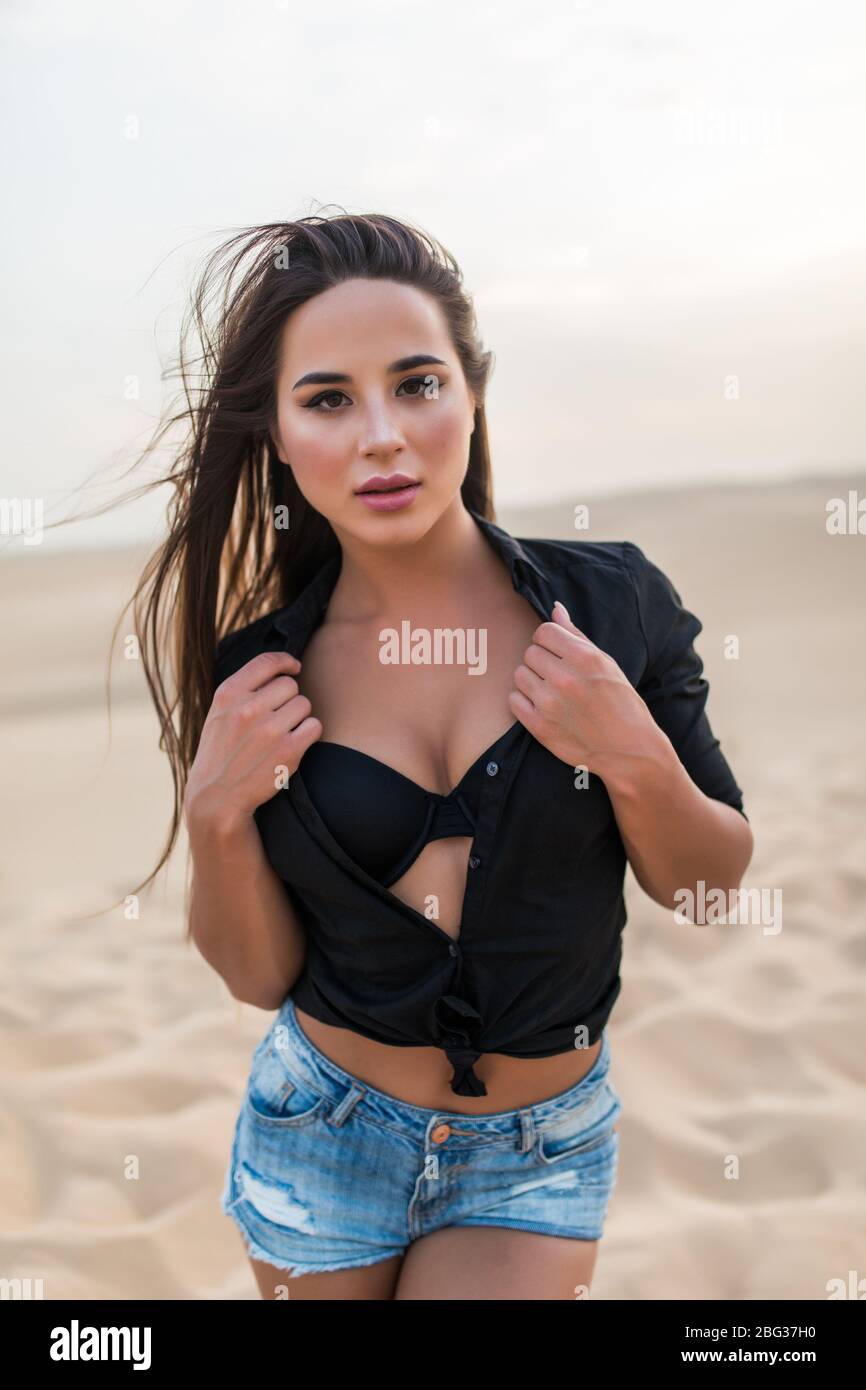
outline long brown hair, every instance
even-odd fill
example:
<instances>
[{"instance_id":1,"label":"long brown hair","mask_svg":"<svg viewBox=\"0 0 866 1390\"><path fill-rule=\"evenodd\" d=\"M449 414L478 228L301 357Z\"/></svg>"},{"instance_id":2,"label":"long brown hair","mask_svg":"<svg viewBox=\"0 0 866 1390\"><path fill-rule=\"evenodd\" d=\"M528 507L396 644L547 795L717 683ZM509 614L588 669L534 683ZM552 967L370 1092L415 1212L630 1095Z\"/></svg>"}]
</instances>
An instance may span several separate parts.
<instances>
[{"instance_id":1,"label":"long brown hair","mask_svg":"<svg viewBox=\"0 0 866 1390\"><path fill-rule=\"evenodd\" d=\"M339 213L246 228L224 241L207 259L182 323L179 357L173 374L182 379L181 409L162 418L141 458L149 456L170 429L182 425L185 439L168 474L140 489L172 484L168 536L149 560L131 599L144 672L160 722L159 748L169 755L176 797L168 839L158 864L132 893L150 883L171 854L180 828L186 783L214 692L214 656L221 636L291 602L339 544L329 521L308 504L298 488L291 467L280 462L270 432L276 425L276 376L281 333L291 312L314 296L351 278L382 278L414 286L439 300L468 385L477 400L462 498L466 506L495 522L484 399L494 354L482 348L473 307L455 258L435 238L388 215ZM161 661L170 650L175 665L174 698L167 693ZM190 356L190 334L194 333L201 354ZM287 529L276 518L291 517Z\"/></svg>"}]
</instances>

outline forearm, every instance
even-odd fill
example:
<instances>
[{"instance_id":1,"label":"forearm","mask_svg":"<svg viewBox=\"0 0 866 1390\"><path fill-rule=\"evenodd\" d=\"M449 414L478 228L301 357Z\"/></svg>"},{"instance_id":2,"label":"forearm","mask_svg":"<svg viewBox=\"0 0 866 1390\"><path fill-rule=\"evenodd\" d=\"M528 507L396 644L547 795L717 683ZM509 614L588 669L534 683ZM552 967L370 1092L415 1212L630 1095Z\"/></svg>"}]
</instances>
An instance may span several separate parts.
<instances>
[{"instance_id":1,"label":"forearm","mask_svg":"<svg viewBox=\"0 0 866 1390\"><path fill-rule=\"evenodd\" d=\"M284 885L269 863L253 818L231 828L208 823L202 824L193 818L188 827L193 866L190 931L202 955L224 980L233 996L264 1009L278 1008L303 968L306 952L306 935Z\"/></svg>"},{"instance_id":2,"label":"forearm","mask_svg":"<svg viewBox=\"0 0 866 1390\"><path fill-rule=\"evenodd\" d=\"M749 824L735 808L706 796L692 781L666 735L656 725L643 754L621 759L599 773L608 792L626 852L639 884L654 900L667 907L676 908L675 894L684 889L694 892L702 879L708 893L711 888L738 889L753 852L753 837Z\"/></svg>"}]
</instances>

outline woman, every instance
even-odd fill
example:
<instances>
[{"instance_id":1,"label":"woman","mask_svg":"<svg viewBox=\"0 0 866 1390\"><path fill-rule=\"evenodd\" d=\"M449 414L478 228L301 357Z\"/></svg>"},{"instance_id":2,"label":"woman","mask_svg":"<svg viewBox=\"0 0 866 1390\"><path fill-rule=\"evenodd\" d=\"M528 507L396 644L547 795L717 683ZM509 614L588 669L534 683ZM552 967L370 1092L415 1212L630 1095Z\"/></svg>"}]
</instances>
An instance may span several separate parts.
<instances>
[{"instance_id":1,"label":"woman","mask_svg":"<svg viewBox=\"0 0 866 1390\"><path fill-rule=\"evenodd\" d=\"M206 379L185 464L182 505L155 580L156 603L171 565L178 570L182 726L175 757L194 866L190 934L236 998L280 1012L255 1053L233 1140L221 1206L237 1222L263 1297L426 1299L572 1298L587 1296L617 1167L619 1098L610 1080L607 1020L618 993L626 857L645 891L667 906L688 886L737 888L752 852L740 791L705 718L707 688L692 642L700 626L664 575L631 543L515 539L493 521L484 398L490 368L456 264L440 244L390 217L336 215L257 229L234 240L223 308L205 349ZM212 664L211 618L225 631ZM198 295L199 315L210 288L209 269Z\"/></svg>"}]
</instances>

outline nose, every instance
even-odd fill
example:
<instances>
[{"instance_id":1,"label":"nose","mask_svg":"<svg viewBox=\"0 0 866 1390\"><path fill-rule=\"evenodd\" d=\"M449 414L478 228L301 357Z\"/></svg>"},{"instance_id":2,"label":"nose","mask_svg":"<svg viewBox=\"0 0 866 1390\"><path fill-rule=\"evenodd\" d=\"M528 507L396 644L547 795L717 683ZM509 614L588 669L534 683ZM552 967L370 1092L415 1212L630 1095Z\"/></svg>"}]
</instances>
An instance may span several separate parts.
<instances>
[{"instance_id":1,"label":"nose","mask_svg":"<svg viewBox=\"0 0 866 1390\"><path fill-rule=\"evenodd\" d=\"M387 399L369 400L364 413L360 444L361 452L366 453L387 454L404 447L405 441L398 423L394 405Z\"/></svg>"}]
</instances>

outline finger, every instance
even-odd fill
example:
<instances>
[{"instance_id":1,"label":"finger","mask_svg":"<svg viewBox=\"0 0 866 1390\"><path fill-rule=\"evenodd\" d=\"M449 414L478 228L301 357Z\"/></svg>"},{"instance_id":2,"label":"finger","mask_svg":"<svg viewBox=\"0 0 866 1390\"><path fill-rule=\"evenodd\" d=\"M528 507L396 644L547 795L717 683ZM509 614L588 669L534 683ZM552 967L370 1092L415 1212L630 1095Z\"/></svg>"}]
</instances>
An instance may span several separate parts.
<instances>
[{"instance_id":1,"label":"finger","mask_svg":"<svg viewBox=\"0 0 866 1390\"><path fill-rule=\"evenodd\" d=\"M299 694L299 687L296 679L290 675L283 675L274 677L256 692L252 703L255 710L259 711L262 715L282 709L294 698Z\"/></svg>"},{"instance_id":2,"label":"finger","mask_svg":"<svg viewBox=\"0 0 866 1390\"><path fill-rule=\"evenodd\" d=\"M558 671L562 670L563 658L552 653L536 644L532 644L524 653L523 662L528 667L542 679L548 679Z\"/></svg>"},{"instance_id":3,"label":"finger","mask_svg":"<svg viewBox=\"0 0 866 1390\"><path fill-rule=\"evenodd\" d=\"M594 644L583 634L576 629L572 630L556 622L547 622L539 626L533 634L533 642L561 658L578 650L594 649Z\"/></svg>"},{"instance_id":4,"label":"finger","mask_svg":"<svg viewBox=\"0 0 866 1390\"><path fill-rule=\"evenodd\" d=\"M556 600L551 615L554 621L568 630L587 641L591 640L574 624L564 604L560 600Z\"/></svg>"},{"instance_id":5,"label":"finger","mask_svg":"<svg viewBox=\"0 0 866 1390\"><path fill-rule=\"evenodd\" d=\"M540 624L533 634L532 639L533 643L562 658L578 639L561 625L552 621Z\"/></svg>"},{"instance_id":6,"label":"finger","mask_svg":"<svg viewBox=\"0 0 866 1390\"><path fill-rule=\"evenodd\" d=\"M250 749L273 749L273 739L281 740L292 733L298 724L311 715L312 706L308 697L298 692L296 682L290 676L271 682L252 699L236 699L225 709L240 720L239 736L232 750L229 766L237 759L242 761L247 758ZM272 690L281 686L288 698L273 699ZM255 751L254 757L261 756Z\"/></svg>"},{"instance_id":7,"label":"finger","mask_svg":"<svg viewBox=\"0 0 866 1390\"><path fill-rule=\"evenodd\" d=\"M286 733L292 733L304 721L311 716L312 706L308 696L298 693L280 707L278 713L280 722Z\"/></svg>"},{"instance_id":8,"label":"finger","mask_svg":"<svg viewBox=\"0 0 866 1390\"><path fill-rule=\"evenodd\" d=\"M293 755L299 759L303 752L320 737L323 731L323 726L320 720L314 716L310 715L301 720L289 734Z\"/></svg>"},{"instance_id":9,"label":"finger","mask_svg":"<svg viewBox=\"0 0 866 1390\"><path fill-rule=\"evenodd\" d=\"M285 788L308 747L320 737L323 730L321 722L315 716L309 715L302 718L295 728L287 731L277 745L272 745L268 752L252 767L245 771L243 779L251 784L259 782L264 767L272 779L276 790Z\"/></svg>"},{"instance_id":10,"label":"finger","mask_svg":"<svg viewBox=\"0 0 866 1390\"><path fill-rule=\"evenodd\" d=\"M539 725L538 712L530 699L520 691L510 692L509 699L510 707L515 716L533 733Z\"/></svg>"},{"instance_id":11,"label":"finger","mask_svg":"<svg viewBox=\"0 0 866 1390\"><path fill-rule=\"evenodd\" d=\"M518 691L535 704L537 699L544 685L544 680L526 665L521 664L514 671L514 683Z\"/></svg>"},{"instance_id":12,"label":"finger","mask_svg":"<svg viewBox=\"0 0 866 1390\"><path fill-rule=\"evenodd\" d=\"M222 684L236 691L255 692L276 676L286 674L295 675L302 669L300 660L287 651L266 651L258 654L227 678Z\"/></svg>"},{"instance_id":13,"label":"finger","mask_svg":"<svg viewBox=\"0 0 866 1390\"><path fill-rule=\"evenodd\" d=\"M322 722L314 716L308 714L301 718L295 727L288 732L283 746L284 750L283 757L285 764L296 770L308 748L321 737L323 730Z\"/></svg>"}]
</instances>

